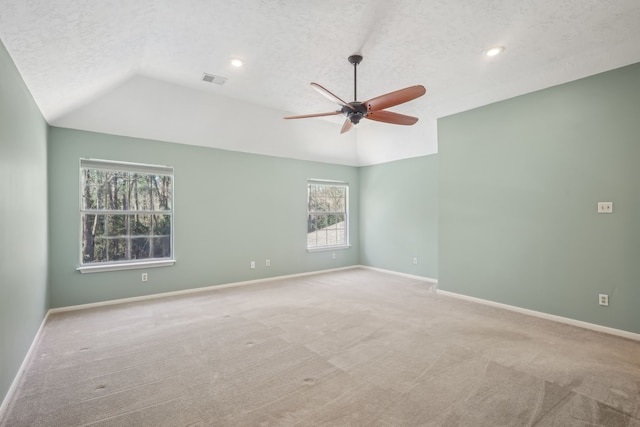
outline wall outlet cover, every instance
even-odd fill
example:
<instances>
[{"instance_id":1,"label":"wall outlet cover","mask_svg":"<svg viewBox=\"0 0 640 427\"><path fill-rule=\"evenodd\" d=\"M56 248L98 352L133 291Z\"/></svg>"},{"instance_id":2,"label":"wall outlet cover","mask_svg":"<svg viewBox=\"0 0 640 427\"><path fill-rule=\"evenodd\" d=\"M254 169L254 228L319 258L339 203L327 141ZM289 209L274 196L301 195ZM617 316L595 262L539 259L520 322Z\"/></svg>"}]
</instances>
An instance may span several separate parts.
<instances>
[{"instance_id":1,"label":"wall outlet cover","mask_svg":"<svg viewBox=\"0 0 640 427\"><path fill-rule=\"evenodd\" d=\"M599 305L606 306L608 306L609 305L608 296L607 294L599 294Z\"/></svg>"},{"instance_id":2,"label":"wall outlet cover","mask_svg":"<svg viewBox=\"0 0 640 427\"><path fill-rule=\"evenodd\" d=\"M600 213L613 213L613 202L598 202L597 205L597 212Z\"/></svg>"}]
</instances>

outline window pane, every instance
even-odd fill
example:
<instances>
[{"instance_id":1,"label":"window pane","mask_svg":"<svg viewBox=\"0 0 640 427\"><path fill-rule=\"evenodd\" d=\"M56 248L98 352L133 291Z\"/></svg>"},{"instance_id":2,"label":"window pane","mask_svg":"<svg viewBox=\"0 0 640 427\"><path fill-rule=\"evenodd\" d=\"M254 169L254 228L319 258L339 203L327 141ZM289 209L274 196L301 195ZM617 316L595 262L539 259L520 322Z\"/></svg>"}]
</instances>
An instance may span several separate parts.
<instances>
[{"instance_id":1,"label":"window pane","mask_svg":"<svg viewBox=\"0 0 640 427\"><path fill-rule=\"evenodd\" d=\"M339 211L344 211L345 209L345 193L344 188L337 188L335 192L332 196L331 198L332 206L332 211L336 212Z\"/></svg>"},{"instance_id":2,"label":"window pane","mask_svg":"<svg viewBox=\"0 0 640 427\"><path fill-rule=\"evenodd\" d=\"M171 236L171 215L154 215L154 229L153 236Z\"/></svg>"},{"instance_id":3,"label":"window pane","mask_svg":"<svg viewBox=\"0 0 640 427\"><path fill-rule=\"evenodd\" d=\"M309 202L309 212L323 212L327 211L328 207L326 199L323 190L323 186L311 185L311 190Z\"/></svg>"},{"instance_id":4,"label":"window pane","mask_svg":"<svg viewBox=\"0 0 640 427\"><path fill-rule=\"evenodd\" d=\"M341 211L344 209L344 205L343 201L344 195L343 188L339 187L325 187L325 195L326 203L328 208L327 210L331 212Z\"/></svg>"},{"instance_id":5,"label":"window pane","mask_svg":"<svg viewBox=\"0 0 640 427\"><path fill-rule=\"evenodd\" d=\"M337 243L337 234L334 228L330 230L327 230L326 236L327 242L326 240L326 245L336 245Z\"/></svg>"},{"instance_id":6,"label":"window pane","mask_svg":"<svg viewBox=\"0 0 640 427\"><path fill-rule=\"evenodd\" d=\"M150 245L149 238L143 237L137 237L131 239L131 259L142 259L149 258L149 251Z\"/></svg>"},{"instance_id":7,"label":"window pane","mask_svg":"<svg viewBox=\"0 0 640 427\"><path fill-rule=\"evenodd\" d=\"M129 209L134 211L139 210L143 210L146 205L145 200L146 180L138 174L132 174L131 178L130 185Z\"/></svg>"},{"instance_id":8,"label":"window pane","mask_svg":"<svg viewBox=\"0 0 640 427\"><path fill-rule=\"evenodd\" d=\"M107 215L107 235L115 237L120 236L124 236L128 235L128 215L117 215Z\"/></svg>"},{"instance_id":9,"label":"window pane","mask_svg":"<svg viewBox=\"0 0 640 427\"><path fill-rule=\"evenodd\" d=\"M310 215L310 230L308 231L312 231L322 229L326 227L327 225L327 219L326 215L320 214L312 214L314 215Z\"/></svg>"},{"instance_id":10,"label":"window pane","mask_svg":"<svg viewBox=\"0 0 640 427\"><path fill-rule=\"evenodd\" d=\"M105 262L107 259L107 253L108 239L101 237L95 239L95 243L93 257L92 262Z\"/></svg>"},{"instance_id":11,"label":"window pane","mask_svg":"<svg viewBox=\"0 0 640 427\"><path fill-rule=\"evenodd\" d=\"M133 227L132 234L136 236L147 236L151 235L151 232L153 223L152 219L154 215L148 215L143 214L139 215L133 215Z\"/></svg>"},{"instance_id":12,"label":"window pane","mask_svg":"<svg viewBox=\"0 0 640 427\"><path fill-rule=\"evenodd\" d=\"M168 236L163 236L165 237L152 238L153 246L153 257L157 258L171 257L171 247L170 240Z\"/></svg>"},{"instance_id":13,"label":"window pane","mask_svg":"<svg viewBox=\"0 0 640 427\"><path fill-rule=\"evenodd\" d=\"M309 185L308 198L308 211L310 212L314 212L319 210L318 205L317 194L316 189L317 187L313 185Z\"/></svg>"},{"instance_id":14,"label":"window pane","mask_svg":"<svg viewBox=\"0 0 640 427\"><path fill-rule=\"evenodd\" d=\"M172 178L169 176L156 176L158 188L159 209L166 211L172 210Z\"/></svg>"},{"instance_id":15,"label":"window pane","mask_svg":"<svg viewBox=\"0 0 640 427\"><path fill-rule=\"evenodd\" d=\"M109 238L108 241L108 252L107 256L109 261L116 261L123 260L127 259L125 255L126 251L126 239L120 238Z\"/></svg>"},{"instance_id":16,"label":"window pane","mask_svg":"<svg viewBox=\"0 0 640 427\"><path fill-rule=\"evenodd\" d=\"M102 187L98 191L102 193L100 205L101 204L100 208L103 209L117 210L122 209L122 198L126 193L128 186L126 173L123 173L115 171L106 171Z\"/></svg>"},{"instance_id":17,"label":"window pane","mask_svg":"<svg viewBox=\"0 0 640 427\"><path fill-rule=\"evenodd\" d=\"M316 226L315 215L308 215L307 222L307 233L310 233L316 230Z\"/></svg>"},{"instance_id":18,"label":"window pane","mask_svg":"<svg viewBox=\"0 0 640 427\"><path fill-rule=\"evenodd\" d=\"M307 246L309 247L313 247L318 246L317 241L318 241L316 232L312 232L307 234Z\"/></svg>"},{"instance_id":19,"label":"window pane","mask_svg":"<svg viewBox=\"0 0 640 427\"><path fill-rule=\"evenodd\" d=\"M91 262L98 261L105 255L100 251L103 249L98 240L104 236L105 230L105 215L84 214L81 219L82 221L82 240L81 244L82 252L82 258L83 262Z\"/></svg>"},{"instance_id":20,"label":"window pane","mask_svg":"<svg viewBox=\"0 0 640 427\"><path fill-rule=\"evenodd\" d=\"M83 170L82 177L82 186L83 190L82 197L82 207L85 209L103 209L106 204L106 192L104 190L106 171L87 170Z\"/></svg>"},{"instance_id":21,"label":"window pane","mask_svg":"<svg viewBox=\"0 0 640 427\"><path fill-rule=\"evenodd\" d=\"M82 256L83 262L91 262L94 260L95 242L94 235L92 231L96 220L96 215L82 215L82 231L83 233L81 245L82 247Z\"/></svg>"}]
</instances>

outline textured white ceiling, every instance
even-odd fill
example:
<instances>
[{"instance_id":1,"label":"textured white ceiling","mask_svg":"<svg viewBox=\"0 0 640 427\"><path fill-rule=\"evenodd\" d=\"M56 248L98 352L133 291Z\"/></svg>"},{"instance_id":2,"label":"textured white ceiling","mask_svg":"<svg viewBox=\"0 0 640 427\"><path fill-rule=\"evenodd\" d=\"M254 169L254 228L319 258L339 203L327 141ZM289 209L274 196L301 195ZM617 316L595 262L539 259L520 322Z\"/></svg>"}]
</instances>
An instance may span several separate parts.
<instances>
[{"instance_id":1,"label":"textured white ceiling","mask_svg":"<svg viewBox=\"0 0 640 427\"><path fill-rule=\"evenodd\" d=\"M410 0L346 2L342 0L55 0L0 0L0 38L12 57L47 121L53 125L267 154L347 164L370 164L437 152L436 118L640 61L640 0ZM353 99L353 71L346 58L356 52L365 57L358 69L358 99L362 100L415 84L427 86L427 95L391 110L420 117L414 128L364 121L350 134L338 135L342 118L283 121L281 115L334 111L336 107L309 87L309 82L318 82L347 101ZM229 78L223 87L200 81L204 71ZM494 58L483 57L483 50L495 45L507 46L504 54ZM237 70L228 63L231 57L243 58L247 65Z\"/></svg>"}]
</instances>

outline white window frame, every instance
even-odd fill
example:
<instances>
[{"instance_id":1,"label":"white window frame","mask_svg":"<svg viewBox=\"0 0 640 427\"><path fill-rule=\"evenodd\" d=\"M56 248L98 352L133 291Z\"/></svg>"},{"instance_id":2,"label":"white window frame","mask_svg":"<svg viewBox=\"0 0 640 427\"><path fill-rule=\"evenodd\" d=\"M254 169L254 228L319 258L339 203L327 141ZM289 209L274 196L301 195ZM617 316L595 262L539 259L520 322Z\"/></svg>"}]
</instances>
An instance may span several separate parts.
<instances>
[{"instance_id":1,"label":"white window frame","mask_svg":"<svg viewBox=\"0 0 640 427\"><path fill-rule=\"evenodd\" d=\"M109 271L170 266L175 264L174 236L175 212L174 204L175 196L175 187L174 170L172 166L156 165L107 160L86 158L81 158L79 170L79 210L80 214L79 221L80 230L79 239L79 267L75 269L83 273L91 273ZM82 218L84 214L110 214L108 213L121 214L126 212L149 214L160 213L164 215L170 215L170 257L111 261L88 263L83 263L83 251L82 244L84 231ZM109 211L111 210L86 209L83 205L83 173L85 169L130 172L149 175L169 176L171 180L171 210L140 211L126 210Z\"/></svg>"},{"instance_id":2,"label":"white window frame","mask_svg":"<svg viewBox=\"0 0 640 427\"><path fill-rule=\"evenodd\" d=\"M313 185L317 186L342 187L345 189L344 211L328 212L319 211L320 213L329 215L334 214L343 214L345 219L344 222L344 235L345 239L344 243L333 245L309 246L308 234L309 233L307 228L307 241L306 246L308 252L321 251L350 248L349 235L349 185L347 182L318 179L309 179L307 182L307 227L309 218L312 215L318 214L318 212L310 210L310 186Z\"/></svg>"}]
</instances>

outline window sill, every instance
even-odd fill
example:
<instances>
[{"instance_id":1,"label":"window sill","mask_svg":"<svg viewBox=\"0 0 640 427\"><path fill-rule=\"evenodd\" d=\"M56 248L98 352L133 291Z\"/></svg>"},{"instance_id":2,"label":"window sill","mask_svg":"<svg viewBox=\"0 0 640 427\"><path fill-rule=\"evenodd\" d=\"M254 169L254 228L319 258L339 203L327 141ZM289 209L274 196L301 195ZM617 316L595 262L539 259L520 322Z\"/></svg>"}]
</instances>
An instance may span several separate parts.
<instances>
[{"instance_id":1,"label":"window sill","mask_svg":"<svg viewBox=\"0 0 640 427\"><path fill-rule=\"evenodd\" d=\"M128 263L96 265L89 265L78 267L76 270L82 273L94 273L110 271L114 271L136 269L160 267L173 266L177 260L166 260L144 261Z\"/></svg>"},{"instance_id":2,"label":"window sill","mask_svg":"<svg viewBox=\"0 0 640 427\"><path fill-rule=\"evenodd\" d=\"M326 251L337 250L348 249L352 246L350 245L338 245L334 246L326 246L314 248L307 248L307 252L315 252Z\"/></svg>"}]
</instances>

